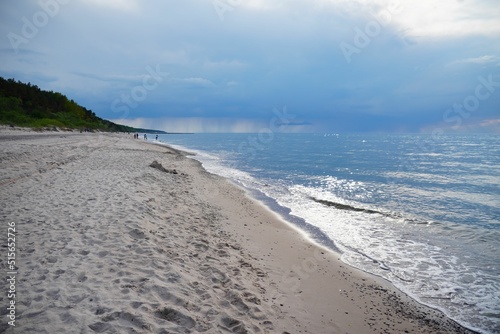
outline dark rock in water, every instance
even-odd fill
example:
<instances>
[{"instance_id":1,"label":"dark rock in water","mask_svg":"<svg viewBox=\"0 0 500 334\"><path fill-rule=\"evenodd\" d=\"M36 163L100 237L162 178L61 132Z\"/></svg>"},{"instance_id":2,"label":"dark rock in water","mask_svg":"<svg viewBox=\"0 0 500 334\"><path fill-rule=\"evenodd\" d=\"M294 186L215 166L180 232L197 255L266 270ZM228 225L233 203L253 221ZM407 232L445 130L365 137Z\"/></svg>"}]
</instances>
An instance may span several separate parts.
<instances>
[{"instance_id":1,"label":"dark rock in water","mask_svg":"<svg viewBox=\"0 0 500 334\"><path fill-rule=\"evenodd\" d=\"M359 208L354 207L349 205L338 203L320 199L314 198L316 197L309 196L310 199L318 203L322 204L326 206L333 207L340 210L352 211L357 212L362 212L370 214L380 214L384 216L390 216L389 214L382 212L369 209Z\"/></svg>"}]
</instances>

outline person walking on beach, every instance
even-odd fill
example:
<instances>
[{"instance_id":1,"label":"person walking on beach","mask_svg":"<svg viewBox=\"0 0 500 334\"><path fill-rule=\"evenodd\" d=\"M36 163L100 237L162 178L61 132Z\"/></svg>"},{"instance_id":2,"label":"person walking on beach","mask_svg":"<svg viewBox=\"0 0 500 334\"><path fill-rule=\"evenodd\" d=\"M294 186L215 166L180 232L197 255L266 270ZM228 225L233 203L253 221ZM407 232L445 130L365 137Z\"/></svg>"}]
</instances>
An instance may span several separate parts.
<instances>
[{"instance_id":1,"label":"person walking on beach","mask_svg":"<svg viewBox=\"0 0 500 334\"><path fill-rule=\"evenodd\" d=\"M147 136L148 135L144 134L144 140L147 140Z\"/></svg>"},{"instance_id":2,"label":"person walking on beach","mask_svg":"<svg viewBox=\"0 0 500 334\"><path fill-rule=\"evenodd\" d=\"M158 135L156 135L156 141L158 141Z\"/></svg>"}]
</instances>

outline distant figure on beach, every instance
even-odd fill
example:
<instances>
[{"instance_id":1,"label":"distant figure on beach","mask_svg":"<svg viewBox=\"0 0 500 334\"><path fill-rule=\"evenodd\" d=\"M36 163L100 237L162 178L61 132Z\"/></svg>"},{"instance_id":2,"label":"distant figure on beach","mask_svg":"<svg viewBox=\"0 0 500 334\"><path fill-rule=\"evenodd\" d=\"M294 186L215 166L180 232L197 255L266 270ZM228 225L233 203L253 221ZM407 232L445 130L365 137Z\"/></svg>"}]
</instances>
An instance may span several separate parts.
<instances>
[{"instance_id":1,"label":"distant figure on beach","mask_svg":"<svg viewBox=\"0 0 500 334\"><path fill-rule=\"evenodd\" d=\"M158 141L158 135L156 135L156 141Z\"/></svg>"},{"instance_id":2,"label":"distant figure on beach","mask_svg":"<svg viewBox=\"0 0 500 334\"><path fill-rule=\"evenodd\" d=\"M144 140L147 140L147 136L148 135L144 134Z\"/></svg>"}]
</instances>

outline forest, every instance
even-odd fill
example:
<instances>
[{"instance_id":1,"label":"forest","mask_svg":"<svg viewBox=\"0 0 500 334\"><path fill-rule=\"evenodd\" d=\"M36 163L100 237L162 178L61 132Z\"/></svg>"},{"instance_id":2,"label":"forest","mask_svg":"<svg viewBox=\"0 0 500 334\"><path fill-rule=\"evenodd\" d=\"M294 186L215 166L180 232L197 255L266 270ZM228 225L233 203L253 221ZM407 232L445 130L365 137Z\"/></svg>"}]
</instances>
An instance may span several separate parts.
<instances>
[{"instance_id":1,"label":"forest","mask_svg":"<svg viewBox=\"0 0 500 334\"><path fill-rule=\"evenodd\" d=\"M41 129L47 128L76 129L91 131L126 132L134 132L165 133L161 131L142 129L138 129L127 126L116 124L110 121L98 117L94 112L83 107L59 92L47 91L41 89L37 86L30 83L25 83L11 79L6 79L0 76L0 124Z\"/></svg>"}]
</instances>

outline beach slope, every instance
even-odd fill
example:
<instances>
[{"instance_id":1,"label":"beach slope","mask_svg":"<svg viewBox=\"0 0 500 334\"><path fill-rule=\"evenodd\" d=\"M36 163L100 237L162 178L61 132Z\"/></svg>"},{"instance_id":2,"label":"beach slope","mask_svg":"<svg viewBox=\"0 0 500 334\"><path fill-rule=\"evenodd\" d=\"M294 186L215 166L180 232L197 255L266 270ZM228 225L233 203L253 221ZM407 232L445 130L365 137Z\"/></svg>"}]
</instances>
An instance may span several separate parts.
<instances>
[{"instance_id":1,"label":"beach slope","mask_svg":"<svg viewBox=\"0 0 500 334\"><path fill-rule=\"evenodd\" d=\"M441 313L418 304L379 279L353 269L339 261L339 255L314 244L304 235L227 180L206 172L198 162L171 148L132 139L132 135L16 132L0 131L0 168L2 239L1 268L7 268L7 226L14 221L16 229L15 327L9 325L8 306L12 299L5 293L0 294L0 332L15 333L367 333L469 333Z\"/></svg>"}]
</instances>

